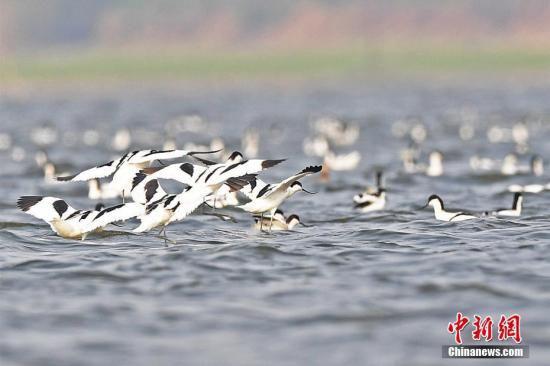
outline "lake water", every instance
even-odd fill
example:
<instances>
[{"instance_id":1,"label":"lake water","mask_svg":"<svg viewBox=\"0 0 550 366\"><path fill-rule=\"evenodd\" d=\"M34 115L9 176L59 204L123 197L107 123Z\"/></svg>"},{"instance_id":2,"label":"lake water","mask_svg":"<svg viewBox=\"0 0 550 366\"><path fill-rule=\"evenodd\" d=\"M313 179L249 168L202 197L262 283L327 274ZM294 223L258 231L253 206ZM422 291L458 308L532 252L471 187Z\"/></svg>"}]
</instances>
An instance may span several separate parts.
<instances>
[{"instance_id":1,"label":"lake water","mask_svg":"<svg viewBox=\"0 0 550 366\"><path fill-rule=\"evenodd\" d=\"M333 85L285 88L279 86L207 88L197 90L109 92L105 94L57 92L1 97L0 102L1 133L8 136L19 149L0 152L0 307L0 365L329 365L437 365L463 362L441 359L441 346L454 342L446 327L459 310L473 319L473 314L493 315L520 313L523 339L531 348L531 358L521 363L544 366L550 358L550 193L526 196L523 217L448 223L435 221L432 211L419 209L433 192L441 195L450 207L481 210L511 205L512 195L505 190L512 183L548 183L548 177L517 176L510 177L472 172L467 161L474 154L500 159L515 147L512 143L488 144L486 129L494 125L509 128L518 121L527 121L531 135L528 154L519 158L526 165L532 152L550 158L550 87L470 86L443 87L410 84L385 86ZM59 238L51 232L48 225L15 209L19 195L51 195L61 197L77 208L91 207L85 184L46 184L33 158L39 148L31 139L41 125L54 130L57 140L46 148L50 157L69 173L108 161L117 153L110 148L114 132L125 125L133 131L132 148L160 148L164 137L163 124L173 117L200 114L207 123L200 131L177 134L178 143L206 143L219 134L229 150L240 149L240 138L247 127L261 128L260 157L289 159L261 176L271 182L322 161L302 153L302 139L310 133L310 121L326 114L361 124L359 143L338 151L360 150L363 158L357 171L334 173L327 184L312 176L301 181L307 189L320 192L313 196L298 193L281 207L288 214L296 212L309 227L299 227L294 231L269 234L253 230L250 216L233 208L221 211L236 218L236 224L205 215L212 209L201 209L188 219L168 227L168 236L177 243L168 246L153 233L130 234L137 222L131 221L81 242ZM395 120L416 118L426 124L428 135L423 152L438 149L444 152L446 175L436 178L402 173L399 152L408 142L392 135ZM387 211L360 215L353 210L352 197L371 181L374 167L384 167L388 192ZM462 141L457 134L464 119L471 120L476 132L472 140ZM515 364L519 361L469 360L467 364ZM467 343L472 343L468 330L464 335Z\"/></svg>"}]
</instances>

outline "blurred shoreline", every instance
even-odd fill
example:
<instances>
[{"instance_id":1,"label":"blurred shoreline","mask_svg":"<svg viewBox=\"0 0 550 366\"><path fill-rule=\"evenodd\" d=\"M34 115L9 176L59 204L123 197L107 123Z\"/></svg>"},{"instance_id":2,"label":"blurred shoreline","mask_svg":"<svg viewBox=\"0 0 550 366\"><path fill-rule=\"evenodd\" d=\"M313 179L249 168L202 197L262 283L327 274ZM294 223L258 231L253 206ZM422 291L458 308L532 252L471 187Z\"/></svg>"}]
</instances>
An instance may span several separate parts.
<instances>
[{"instance_id":1,"label":"blurred shoreline","mask_svg":"<svg viewBox=\"0 0 550 366\"><path fill-rule=\"evenodd\" d=\"M109 88L115 89L127 87L155 88L160 87L216 87L245 85L269 84L293 87L313 83L369 82L374 83L426 82L449 84L509 82L524 84L547 84L550 74L550 50L495 47L478 49L474 47L442 47L427 45L417 46L392 44L388 46L357 46L342 48L316 49L265 50L230 52L181 49L137 50L94 49L83 52L59 52L29 56L9 57L0 60L0 79L1 93L10 93L28 89L76 89L93 90Z\"/></svg>"}]
</instances>

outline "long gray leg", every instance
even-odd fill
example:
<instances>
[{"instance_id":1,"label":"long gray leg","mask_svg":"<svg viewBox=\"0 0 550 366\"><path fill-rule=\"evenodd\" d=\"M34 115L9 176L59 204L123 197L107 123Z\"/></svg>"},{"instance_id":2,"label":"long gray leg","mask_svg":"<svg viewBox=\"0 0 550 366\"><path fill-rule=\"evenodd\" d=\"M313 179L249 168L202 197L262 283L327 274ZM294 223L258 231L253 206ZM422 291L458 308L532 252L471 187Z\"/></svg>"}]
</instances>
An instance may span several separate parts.
<instances>
[{"instance_id":1,"label":"long gray leg","mask_svg":"<svg viewBox=\"0 0 550 366\"><path fill-rule=\"evenodd\" d=\"M271 234L272 230L272 226L274 214L276 210L277 209L273 209L271 212L270 224L269 231Z\"/></svg>"},{"instance_id":2,"label":"long gray leg","mask_svg":"<svg viewBox=\"0 0 550 366\"><path fill-rule=\"evenodd\" d=\"M260 220L260 224L261 222L260 227L260 231L264 230L263 229L263 213L261 213Z\"/></svg>"},{"instance_id":3,"label":"long gray leg","mask_svg":"<svg viewBox=\"0 0 550 366\"><path fill-rule=\"evenodd\" d=\"M164 235L163 236L165 243L166 246L169 241L171 244L175 244L177 242L174 240L172 240L167 237L166 225L165 227L164 225L163 230Z\"/></svg>"}]
</instances>

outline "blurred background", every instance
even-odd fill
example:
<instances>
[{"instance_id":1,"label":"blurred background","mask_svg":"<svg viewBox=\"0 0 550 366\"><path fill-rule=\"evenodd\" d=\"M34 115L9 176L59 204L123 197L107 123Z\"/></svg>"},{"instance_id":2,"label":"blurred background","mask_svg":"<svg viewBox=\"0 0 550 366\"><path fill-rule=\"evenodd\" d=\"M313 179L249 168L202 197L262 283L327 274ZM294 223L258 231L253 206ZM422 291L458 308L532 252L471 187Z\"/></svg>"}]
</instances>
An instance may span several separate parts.
<instances>
[{"instance_id":1,"label":"blurred background","mask_svg":"<svg viewBox=\"0 0 550 366\"><path fill-rule=\"evenodd\" d=\"M0 81L6 85L24 82L82 80L210 79L295 78L375 77L380 76L405 77L418 74L436 74L454 78L466 72L500 74L510 76L510 72L545 72L550 65L550 3L543 0L466 0L462 1L422 0L359 1L353 0L328 1L292 0L269 1L239 0L229 2L221 0L157 0L153 1L103 0L53 0L45 2L0 0Z\"/></svg>"}]
</instances>

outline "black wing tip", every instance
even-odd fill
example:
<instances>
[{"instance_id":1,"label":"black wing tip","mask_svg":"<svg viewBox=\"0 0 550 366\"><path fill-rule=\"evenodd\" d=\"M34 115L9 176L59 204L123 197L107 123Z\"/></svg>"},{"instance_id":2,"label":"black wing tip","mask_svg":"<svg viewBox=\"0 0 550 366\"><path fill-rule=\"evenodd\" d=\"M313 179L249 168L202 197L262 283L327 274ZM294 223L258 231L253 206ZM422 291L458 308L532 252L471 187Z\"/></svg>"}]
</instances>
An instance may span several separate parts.
<instances>
[{"instance_id":1,"label":"black wing tip","mask_svg":"<svg viewBox=\"0 0 550 366\"><path fill-rule=\"evenodd\" d=\"M287 159L273 159L271 160L266 160L262 161L262 168L265 169L272 167L281 163L285 161Z\"/></svg>"},{"instance_id":2,"label":"black wing tip","mask_svg":"<svg viewBox=\"0 0 550 366\"><path fill-rule=\"evenodd\" d=\"M191 151L187 154L191 156L192 156L200 154L210 154L217 153L223 150L224 149L217 149L219 150L205 151Z\"/></svg>"},{"instance_id":3,"label":"black wing tip","mask_svg":"<svg viewBox=\"0 0 550 366\"><path fill-rule=\"evenodd\" d=\"M205 159L197 157L198 156L192 156L194 159L200 162L205 165L213 165L218 164L218 163Z\"/></svg>"},{"instance_id":4,"label":"black wing tip","mask_svg":"<svg viewBox=\"0 0 550 366\"><path fill-rule=\"evenodd\" d=\"M227 179L226 184L231 188L231 192L239 191L247 185L252 181L256 179L257 175L258 174L248 174L238 177L234 177Z\"/></svg>"},{"instance_id":5,"label":"black wing tip","mask_svg":"<svg viewBox=\"0 0 550 366\"><path fill-rule=\"evenodd\" d=\"M59 181L63 182L70 181L76 177L76 175L73 175L69 176L63 176L57 177L55 178L58 182Z\"/></svg>"},{"instance_id":6,"label":"black wing tip","mask_svg":"<svg viewBox=\"0 0 550 366\"><path fill-rule=\"evenodd\" d=\"M135 175L132 182L132 190L145 179L147 175L144 172L140 171L135 174Z\"/></svg>"},{"instance_id":7,"label":"black wing tip","mask_svg":"<svg viewBox=\"0 0 550 366\"><path fill-rule=\"evenodd\" d=\"M243 158L243 154L241 152L237 151L233 151L230 155L228 159L229 160L233 160L239 157L239 155L242 159Z\"/></svg>"},{"instance_id":8,"label":"black wing tip","mask_svg":"<svg viewBox=\"0 0 550 366\"><path fill-rule=\"evenodd\" d=\"M317 173L321 171L322 170L322 166L308 166L299 173Z\"/></svg>"},{"instance_id":9,"label":"black wing tip","mask_svg":"<svg viewBox=\"0 0 550 366\"><path fill-rule=\"evenodd\" d=\"M21 210L25 212L27 211L33 206L42 200L44 198L41 196L21 196L17 201L17 207Z\"/></svg>"}]
</instances>

